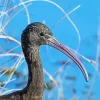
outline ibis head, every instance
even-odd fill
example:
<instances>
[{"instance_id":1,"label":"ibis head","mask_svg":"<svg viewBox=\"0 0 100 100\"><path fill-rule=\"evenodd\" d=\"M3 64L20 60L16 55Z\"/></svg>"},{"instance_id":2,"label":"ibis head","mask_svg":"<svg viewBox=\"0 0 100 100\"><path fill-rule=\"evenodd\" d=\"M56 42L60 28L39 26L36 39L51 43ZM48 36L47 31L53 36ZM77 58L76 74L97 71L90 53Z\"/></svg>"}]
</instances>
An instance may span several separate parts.
<instances>
[{"instance_id":1,"label":"ibis head","mask_svg":"<svg viewBox=\"0 0 100 100\"><path fill-rule=\"evenodd\" d=\"M22 37L22 40L24 40L24 43L22 43L27 45L27 43L31 46L38 46L45 45L49 45L57 49L66 55L70 58L75 62L82 72L84 76L86 81L88 81L88 75L83 65L79 59L69 50L67 46L65 46L59 42L54 38L52 33L48 27L42 23L38 22L35 22L27 26L25 30L23 31L24 33Z\"/></svg>"}]
</instances>

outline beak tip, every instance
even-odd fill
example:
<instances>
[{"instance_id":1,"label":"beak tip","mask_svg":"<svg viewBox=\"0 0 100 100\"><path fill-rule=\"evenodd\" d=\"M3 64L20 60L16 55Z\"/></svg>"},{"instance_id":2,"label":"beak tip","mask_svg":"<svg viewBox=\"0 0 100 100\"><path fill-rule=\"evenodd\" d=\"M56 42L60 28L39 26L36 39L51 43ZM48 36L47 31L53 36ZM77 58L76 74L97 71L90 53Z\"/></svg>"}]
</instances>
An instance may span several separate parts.
<instances>
[{"instance_id":1,"label":"beak tip","mask_svg":"<svg viewBox=\"0 0 100 100\"><path fill-rule=\"evenodd\" d=\"M87 78L86 82L90 81L88 80Z\"/></svg>"},{"instance_id":2,"label":"beak tip","mask_svg":"<svg viewBox=\"0 0 100 100\"><path fill-rule=\"evenodd\" d=\"M88 75L87 74L86 81L87 83L89 80Z\"/></svg>"}]
</instances>

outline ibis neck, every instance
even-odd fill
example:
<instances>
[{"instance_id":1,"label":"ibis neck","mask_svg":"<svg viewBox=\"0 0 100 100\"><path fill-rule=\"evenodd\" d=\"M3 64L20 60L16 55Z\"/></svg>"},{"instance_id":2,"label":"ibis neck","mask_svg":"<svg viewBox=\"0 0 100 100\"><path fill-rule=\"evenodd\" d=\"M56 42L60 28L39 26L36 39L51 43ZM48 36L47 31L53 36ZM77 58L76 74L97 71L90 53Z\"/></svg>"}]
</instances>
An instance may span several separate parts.
<instances>
[{"instance_id":1,"label":"ibis neck","mask_svg":"<svg viewBox=\"0 0 100 100\"><path fill-rule=\"evenodd\" d=\"M26 49L24 53L25 57L26 61L27 61L29 73L27 89L28 89L27 92L31 95L27 95L32 97L30 98L34 98L31 100L39 100L37 99L33 99L37 97L42 97L44 88L44 81L43 74L43 70L39 54L39 46L31 46L33 47L29 46L27 49L27 51Z\"/></svg>"}]
</instances>

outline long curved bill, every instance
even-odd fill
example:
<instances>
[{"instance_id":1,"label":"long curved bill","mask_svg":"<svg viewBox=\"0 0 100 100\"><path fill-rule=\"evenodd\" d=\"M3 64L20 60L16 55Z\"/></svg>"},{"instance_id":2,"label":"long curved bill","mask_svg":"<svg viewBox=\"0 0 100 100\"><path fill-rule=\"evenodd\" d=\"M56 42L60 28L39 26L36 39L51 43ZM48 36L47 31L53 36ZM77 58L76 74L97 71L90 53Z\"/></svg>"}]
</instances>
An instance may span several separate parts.
<instances>
[{"instance_id":1,"label":"long curved bill","mask_svg":"<svg viewBox=\"0 0 100 100\"><path fill-rule=\"evenodd\" d=\"M78 66L81 70L84 76L86 81L88 82L88 75L86 70L83 65L80 61L74 54L69 51L69 49L57 41L53 36L49 36L47 42L49 43L47 44L57 49L72 59Z\"/></svg>"}]
</instances>

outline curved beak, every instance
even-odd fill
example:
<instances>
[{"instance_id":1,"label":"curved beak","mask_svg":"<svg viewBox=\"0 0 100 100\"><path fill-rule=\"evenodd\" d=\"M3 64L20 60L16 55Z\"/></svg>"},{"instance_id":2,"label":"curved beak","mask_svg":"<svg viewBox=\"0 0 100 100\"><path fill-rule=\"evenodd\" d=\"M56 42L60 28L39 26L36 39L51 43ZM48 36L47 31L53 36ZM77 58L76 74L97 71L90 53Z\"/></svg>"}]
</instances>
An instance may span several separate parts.
<instances>
[{"instance_id":1,"label":"curved beak","mask_svg":"<svg viewBox=\"0 0 100 100\"><path fill-rule=\"evenodd\" d=\"M88 82L88 75L86 70L83 65L80 61L74 54L69 51L69 49L60 43L52 36L48 35L47 44L57 49L66 55L74 61L78 66L82 72L84 76L86 81Z\"/></svg>"}]
</instances>

